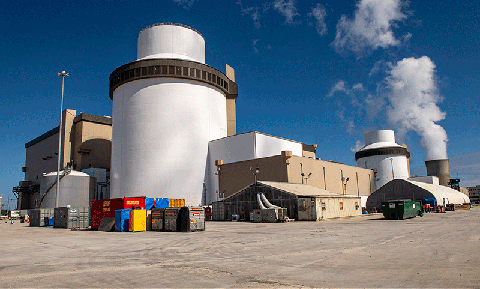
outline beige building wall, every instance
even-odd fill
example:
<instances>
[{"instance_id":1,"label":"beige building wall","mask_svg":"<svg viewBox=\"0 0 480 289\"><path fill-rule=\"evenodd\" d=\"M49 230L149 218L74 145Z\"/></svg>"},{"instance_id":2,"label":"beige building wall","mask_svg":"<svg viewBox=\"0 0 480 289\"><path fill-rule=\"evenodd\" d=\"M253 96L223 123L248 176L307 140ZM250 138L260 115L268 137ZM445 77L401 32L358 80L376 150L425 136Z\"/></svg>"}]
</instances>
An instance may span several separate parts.
<instances>
[{"instance_id":1,"label":"beige building wall","mask_svg":"<svg viewBox=\"0 0 480 289\"><path fill-rule=\"evenodd\" d=\"M44 172L49 172L56 171L58 166L57 162L58 146L58 132L57 132L33 145L26 148L26 160L24 169L25 175L25 181L35 181L39 180Z\"/></svg>"},{"instance_id":2,"label":"beige building wall","mask_svg":"<svg viewBox=\"0 0 480 289\"><path fill-rule=\"evenodd\" d=\"M76 110L65 109L63 112L62 156L61 169L65 168L69 163L73 165L75 170L80 170L91 167L110 169L111 153L111 145L112 131L111 118L86 114L82 114L76 117ZM43 174L57 171L58 161L58 128L55 128L26 144L26 160L24 169L25 175L25 181L36 181L40 179Z\"/></svg>"},{"instance_id":3,"label":"beige building wall","mask_svg":"<svg viewBox=\"0 0 480 289\"><path fill-rule=\"evenodd\" d=\"M25 167L23 168L25 175L25 181L37 181L45 173L57 171L58 165L58 148L59 136L58 132L59 128L58 127L43 134L37 138L26 144L26 156ZM76 115L76 111L74 110L67 109L62 112L63 130L61 145L62 143L62 154L61 169L65 167L70 160L71 150L71 132L73 120ZM56 129L57 133L51 133Z\"/></svg>"},{"instance_id":4,"label":"beige building wall","mask_svg":"<svg viewBox=\"0 0 480 289\"><path fill-rule=\"evenodd\" d=\"M311 185L332 192L343 195L363 195L367 196L375 191L375 186L374 173L372 170L355 167L329 161L324 161L316 159L306 158L302 158L295 156L291 156L288 168L288 182L293 183L302 183ZM304 176L301 175L303 171Z\"/></svg>"},{"instance_id":5,"label":"beige building wall","mask_svg":"<svg viewBox=\"0 0 480 289\"><path fill-rule=\"evenodd\" d=\"M323 219L341 218L345 217L360 216L362 213L362 209L359 198L318 198L317 201L318 205L317 210L317 216L319 216ZM322 209L323 204L321 203L325 203L325 210Z\"/></svg>"},{"instance_id":6,"label":"beige building wall","mask_svg":"<svg viewBox=\"0 0 480 289\"><path fill-rule=\"evenodd\" d=\"M365 169L327 161L304 157L279 155L267 158L257 159L221 165L219 179L220 197L223 198L230 196L254 182L254 176L250 170L251 166L254 170L257 165L260 171L257 176L257 180L296 183L302 183L342 195L359 195L368 196L376 190L373 170Z\"/></svg>"},{"instance_id":7,"label":"beige building wall","mask_svg":"<svg viewBox=\"0 0 480 289\"><path fill-rule=\"evenodd\" d=\"M317 196L319 197L298 197L298 220L313 221L319 221L325 219L327 219L360 216L362 212L361 202L360 198L350 197L345 198L337 197Z\"/></svg>"},{"instance_id":8,"label":"beige building wall","mask_svg":"<svg viewBox=\"0 0 480 289\"><path fill-rule=\"evenodd\" d=\"M72 133L74 140L72 147L72 156L74 169L80 171L89 167L110 169L111 157L112 123L110 118L90 115L86 114L82 114L77 117L74 122Z\"/></svg>"},{"instance_id":9,"label":"beige building wall","mask_svg":"<svg viewBox=\"0 0 480 289\"><path fill-rule=\"evenodd\" d=\"M233 194L246 187L254 182L255 177L250 168L254 170L258 166L260 170L257 176L257 181L267 181L288 182L288 177L287 168L285 164L285 159L281 156L274 156L266 158L250 160L227 164L222 165L219 174L219 186L220 190L219 192L220 198L225 198Z\"/></svg>"},{"instance_id":10,"label":"beige building wall","mask_svg":"<svg viewBox=\"0 0 480 289\"><path fill-rule=\"evenodd\" d=\"M63 126L62 131L63 129L62 138L62 155L61 168L67 167L67 164L71 162L72 137L71 133L74 120L76 116L76 110L66 109L63 112Z\"/></svg>"}]
</instances>

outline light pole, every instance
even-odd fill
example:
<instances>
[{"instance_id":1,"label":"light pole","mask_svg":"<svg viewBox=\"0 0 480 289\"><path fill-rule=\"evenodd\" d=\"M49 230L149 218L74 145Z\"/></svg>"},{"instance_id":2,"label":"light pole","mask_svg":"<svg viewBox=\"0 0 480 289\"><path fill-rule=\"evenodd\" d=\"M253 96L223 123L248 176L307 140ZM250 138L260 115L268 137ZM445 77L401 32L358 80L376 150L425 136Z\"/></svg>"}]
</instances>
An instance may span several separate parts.
<instances>
[{"instance_id":1,"label":"light pole","mask_svg":"<svg viewBox=\"0 0 480 289\"><path fill-rule=\"evenodd\" d=\"M251 171L254 176L255 194L256 192L257 194L257 175L259 172L260 170L258 165L254 170L251 166L250 169Z\"/></svg>"},{"instance_id":2,"label":"light pole","mask_svg":"<svg viewBox=\"0 0 480 289\"><path fill-rule=\"evenodd\" d=\"M61 144L63 125L63 106L64 86L64 80L66 76L69 77L69 74L64 71L63 71L57 75L62 77L62 86L61 101L60 116L59 135L58 156L57 178L57 179L55 207L58 207L60 193L59 178L61 162Z\"/></svg>"}]
</instances>

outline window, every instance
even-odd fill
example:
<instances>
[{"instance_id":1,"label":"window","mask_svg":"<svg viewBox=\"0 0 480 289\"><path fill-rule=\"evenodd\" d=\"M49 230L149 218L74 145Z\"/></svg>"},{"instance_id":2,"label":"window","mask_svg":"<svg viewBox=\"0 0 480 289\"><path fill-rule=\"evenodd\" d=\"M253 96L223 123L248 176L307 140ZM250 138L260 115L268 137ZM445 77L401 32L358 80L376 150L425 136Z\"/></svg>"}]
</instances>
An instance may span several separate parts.
<instances>
[{"instance_id":1,"label":"window","mask_svg":"<svg viewBox=\"0 0 480 289\"><path fill-rule=\"evenodd\" d=\"M326 210L326 206L325 202L323 202L321 203L322 209L322 211L325 211Z\"/></svg>"},{"instance_id":2,"label":"window","mask_svg":"<svg viewBox=\"0 0 480 289\"><path fill-rule=\"evenodd\" d=\"M355 202L355 209L358 210L359 210L359 207L358 202Z\"/></svg>"},{"instance_id":3,"label":"window","mask_svg":"<svg viewBox=\"0 0 480 289\"><path fill-rule=\"evenodd\" d=\"M183 76L188 76L188 68L187 67L183 67Z\"/></svg>"},{"instance_id":4,"label":"window","mask_svg":"<svg viewBox=\"0 0 480 289\"><path fill-rule=\"evenodd\" d=\"M343 202L338 203L340 204L340 210L343 210Z\"/></svg>"},{"instance_id":5,"label":"window","mask_svg":"<svg viewBox=\"0 0 480 289\"><path fill-rule=\"evenodd\" d=\"M175 67L173 66L169 66L169 74L173 75L174 73L175 75Z\"/></svg>"}]
</instances>

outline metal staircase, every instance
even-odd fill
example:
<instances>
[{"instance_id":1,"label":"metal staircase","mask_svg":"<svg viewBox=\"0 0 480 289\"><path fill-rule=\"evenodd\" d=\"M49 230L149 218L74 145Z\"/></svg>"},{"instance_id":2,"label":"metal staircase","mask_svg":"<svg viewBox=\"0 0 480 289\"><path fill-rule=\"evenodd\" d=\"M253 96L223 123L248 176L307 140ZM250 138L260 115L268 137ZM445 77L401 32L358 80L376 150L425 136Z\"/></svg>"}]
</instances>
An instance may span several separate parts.
<instances>
[{"instance_id":1,"label":"metal staircase","mask_svg":"<svg viewBox=\"0 0 480 289\"><path fill-rule=\"evenodd\" d=\"M55 181L47 187L43 193L41 193L40 197L37 201L36 199L36 208L39 208L42 204L45 198L51 189L56 185L57 181L57 179L55 179ZM71 167L67 167L60 175L59 177L59 181L64 177L69 174L72 170L72 168Z\"/></svg>"}]
</instances>

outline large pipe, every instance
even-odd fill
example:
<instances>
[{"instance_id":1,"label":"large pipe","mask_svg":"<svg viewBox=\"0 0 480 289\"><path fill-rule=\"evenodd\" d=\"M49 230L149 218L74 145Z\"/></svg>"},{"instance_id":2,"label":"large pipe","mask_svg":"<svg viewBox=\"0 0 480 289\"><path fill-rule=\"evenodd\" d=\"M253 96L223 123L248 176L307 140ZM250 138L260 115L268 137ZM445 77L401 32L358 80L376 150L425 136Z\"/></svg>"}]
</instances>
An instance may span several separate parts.
<instances>
[{"instance_id":1,"label":"large pipe","mask_svg":"<svg viewBox=\"0 0 480 289\"><path fill-rule=\"evenodd\" d=\"M264 193L261 193L261 198L263 201L268 207L269 208L279 208L281 207L271 204L265 196Z\"/></svg>"},{"instance_id":2,"label":"large pipe","mask_svg":"<svg viewBox=\"0 0 480 289\"><path fill-rule=\"evenodd\" d=\"M448 186L448 182L450 181L449 166L449 160L447 159L443 159L439 160L433 160L425 161L425 163L427 171L427 176L437 176L439 179L439 184L444 186Z\"/></svg>"}]
</instances>

